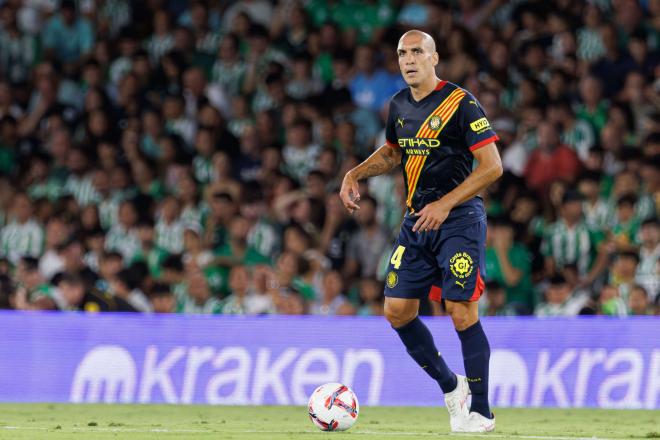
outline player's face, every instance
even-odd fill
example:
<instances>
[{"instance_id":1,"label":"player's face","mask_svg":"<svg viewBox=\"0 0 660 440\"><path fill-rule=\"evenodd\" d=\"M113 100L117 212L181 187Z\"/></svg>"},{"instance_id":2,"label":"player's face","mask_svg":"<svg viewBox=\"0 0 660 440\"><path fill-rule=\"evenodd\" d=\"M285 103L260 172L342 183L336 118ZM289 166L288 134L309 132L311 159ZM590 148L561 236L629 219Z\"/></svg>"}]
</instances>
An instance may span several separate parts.
<instances>
[{"instance_id":1,"label":"player's face","mask_svg":"<svg viewBox=\"0 0 660 440\"><path fill-rule=\"evenodd\" d=\"M438 62L438 55L432 46L432 43L420 35L409 35L400 40L397 50L399 65L403 77L407 84L412 87L416 87L435 76L435 67Z\"/></svg>"}]
</instances>

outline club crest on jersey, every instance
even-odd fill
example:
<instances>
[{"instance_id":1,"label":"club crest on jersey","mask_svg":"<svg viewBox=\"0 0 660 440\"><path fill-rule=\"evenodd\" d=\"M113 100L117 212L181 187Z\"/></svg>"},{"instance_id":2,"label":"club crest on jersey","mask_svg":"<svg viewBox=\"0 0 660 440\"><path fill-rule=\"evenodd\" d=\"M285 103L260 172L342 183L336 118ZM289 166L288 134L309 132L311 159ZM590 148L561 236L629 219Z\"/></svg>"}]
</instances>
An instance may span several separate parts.
<instances>
[{"instance_id":1,"label":"club crest on jersey","mask_svg":"<svg viewBox=\"0 0 660 440\"><path fill-rule=\"evenodd\" d=\"M442 125L442 120L439 116L435 115L430 118L428 125L429 123L429 128L434 131L439 130Z\"/></svg>"},{"instance_id":2,"label":"club crest on jersey","mask_svg":"<svg viewBox=\"0 0 660 440\"><path fill-rule=\"evenodd\" d=\"M397 272L391 271L387 274L386 281L388 288L394 288L398 283L398 277L396 273Z\"/></svg>"},{"instance_id":3,"label":"club crest on jersey","mask_svg":"<svg viewBox=\"0 0 660 440\"><path fill-rule=\"evenodd\" d=\"M463 279L469 277L473 270L473 260L467 252L457 252L449 261L450 265L450 269L452 273L456 278Z\"/></svg>"}]
</instances>

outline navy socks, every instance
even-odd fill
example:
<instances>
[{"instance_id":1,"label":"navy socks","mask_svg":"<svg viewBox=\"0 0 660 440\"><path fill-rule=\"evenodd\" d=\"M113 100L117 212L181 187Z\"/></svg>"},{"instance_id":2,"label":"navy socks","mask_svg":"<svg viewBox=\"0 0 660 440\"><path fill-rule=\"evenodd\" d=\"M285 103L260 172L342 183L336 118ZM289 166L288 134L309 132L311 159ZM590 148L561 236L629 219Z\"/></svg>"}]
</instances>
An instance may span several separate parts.
<instances>
[{"instance_id":1,"label":"navy socks","mask_svg":"<svg viewBox=\"0 0 660 440\"><path fill-rule=\"evenodd\" d=\"M457 332L461 342L465 369L469 385L472 395L472 401L470 411L477 412L488 418L492 418L488 401L488 380L490 349L488 341L479 321L464 330Z\"/></svg>"},{"instance_id":2,"label":"navy socks","mask_svg":"<svg viewBox=\"0 0 660 440\"><path fill-rule=\"evenodd\" d=\"M409 323L399 328L395 328L399 336L406 347L409 354L426 372L430 376L438 382L443 392L446 393L453 391L457 385L456 375L450 370L443 359L440 355L434 343L432 335L424 323L417 317Z\"/></svg>"}]
</instances>

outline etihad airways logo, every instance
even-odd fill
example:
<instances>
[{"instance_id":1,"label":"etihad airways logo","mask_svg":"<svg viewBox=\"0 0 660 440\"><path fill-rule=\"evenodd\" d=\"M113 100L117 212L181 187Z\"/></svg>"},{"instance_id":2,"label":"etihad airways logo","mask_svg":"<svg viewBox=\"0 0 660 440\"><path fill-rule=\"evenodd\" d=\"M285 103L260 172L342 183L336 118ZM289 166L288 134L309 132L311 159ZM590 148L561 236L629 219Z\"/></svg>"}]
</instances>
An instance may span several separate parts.
<instances>
[{"instance_id":1,"label":"etihad airways logo","mask_svg":"<svg viewBox=\"0 0 660 440\"><path fill-rule=\"evenodd\" d=\"M436 148L440 146L440 140L431 138L399 138L398 143L401 148L418 148L422 147L431 148Z\"/></svg>"}]
</instances>

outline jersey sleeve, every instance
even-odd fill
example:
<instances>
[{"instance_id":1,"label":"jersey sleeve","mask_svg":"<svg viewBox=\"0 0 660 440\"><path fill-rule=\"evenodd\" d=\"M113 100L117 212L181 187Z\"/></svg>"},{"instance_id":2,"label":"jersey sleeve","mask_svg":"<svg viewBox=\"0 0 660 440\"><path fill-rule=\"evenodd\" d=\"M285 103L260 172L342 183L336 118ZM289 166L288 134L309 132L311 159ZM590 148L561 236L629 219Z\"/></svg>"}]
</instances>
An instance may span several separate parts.
<instances>
[{"instance_id":1,"label":"jersey sleeve","mask_svg":"<svg viewBox=\"0 0 660 440\"><path fill-rule=\"evenodd\" d=\"M396 120L394 107L394 103L390 102L387 120L385 130L386 144L391 147L395 148L399 148L398 139L396 132Z\"/></svg>"},{"instance_id":2,"label":"jersey sleeve","mask_svg":"<svg viewBox=\"0 0 660 440\"><path fill-rule=\"evenodd\" d=\"M492 129L479 102L469 93L464 96L459 107L459 126L466 146L470 151L474 151L486 145L500 139Z\"/></svg>"}]
</instances>

